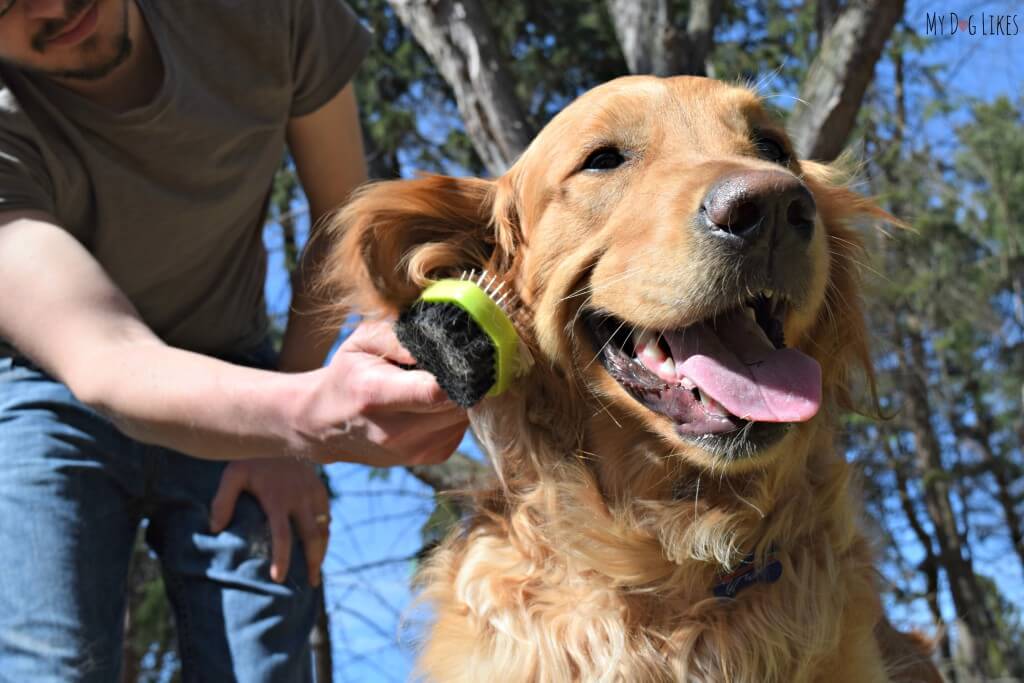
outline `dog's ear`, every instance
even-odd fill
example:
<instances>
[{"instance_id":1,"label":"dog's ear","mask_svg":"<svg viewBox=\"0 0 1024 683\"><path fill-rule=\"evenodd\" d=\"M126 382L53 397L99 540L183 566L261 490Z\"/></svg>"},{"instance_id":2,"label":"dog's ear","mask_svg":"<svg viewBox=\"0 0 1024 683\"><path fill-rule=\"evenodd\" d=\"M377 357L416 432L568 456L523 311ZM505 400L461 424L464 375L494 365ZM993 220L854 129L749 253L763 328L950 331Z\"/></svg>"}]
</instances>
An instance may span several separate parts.
<instances>
[{"instance_id":1,"label":"dog's ear","mask_svg":"<svg viewBox=\"0 0 1024 683\"><path fill-rule=\"evenodd\" d=\"M858 224L887 224L903 228L907 225L883 209L871 198L860 195L849 187L846 173L837 165L828 165L807 161L800 161L804 181L814 195L821 219L826 229L830 256L829 276L824 307L809 337L816 341L818 359L822 366L824 387L844 409L858 410L851 389L854 373L859 370L863 373L875 413L879 410L878 400L862 296L861 269L868 259Z\"/></svg>"},{"instance_id":2,"label":"dog's ear","mask_svg":"<svg viewBox=\"0 0 1024 683\"><path fill-rule=\"evenodd\" d=\"M336 313L390 313L410 305L430 281L445 277L456 276L464 270L485 268L498 273L507 272L520 238L510 179L490 180L429 175L415 179L379 182L366 185L355 193L350 201L333 216L323 233L329 244L323 270L319 279L322 290Z\"/></svg>"}]
</instances>

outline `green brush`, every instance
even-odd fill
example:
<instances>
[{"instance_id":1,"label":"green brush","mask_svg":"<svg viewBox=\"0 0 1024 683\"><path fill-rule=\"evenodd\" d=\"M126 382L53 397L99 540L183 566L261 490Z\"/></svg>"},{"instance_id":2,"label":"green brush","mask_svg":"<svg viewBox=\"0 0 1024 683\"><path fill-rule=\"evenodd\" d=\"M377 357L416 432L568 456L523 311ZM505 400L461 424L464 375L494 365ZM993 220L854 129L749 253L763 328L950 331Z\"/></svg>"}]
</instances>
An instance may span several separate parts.
<instances>
[{"instance_id":1,"label":"green brush","mask_svg":"<svg viewBox=\"0 0 1024 683\"><path fill-rule=\"evenodd\" d=\"M463 272L460 278L439 280L425 289L418 300L399 316L395 329L398 339L417 361L418 366L434 375L442 388L454 402L465 408L472 407L486 396L491 397L500 395L524 372L529 362L529 355L521 341L508 312L516 303L511 290L493 274Z\"/></svg>"}]
</instances>

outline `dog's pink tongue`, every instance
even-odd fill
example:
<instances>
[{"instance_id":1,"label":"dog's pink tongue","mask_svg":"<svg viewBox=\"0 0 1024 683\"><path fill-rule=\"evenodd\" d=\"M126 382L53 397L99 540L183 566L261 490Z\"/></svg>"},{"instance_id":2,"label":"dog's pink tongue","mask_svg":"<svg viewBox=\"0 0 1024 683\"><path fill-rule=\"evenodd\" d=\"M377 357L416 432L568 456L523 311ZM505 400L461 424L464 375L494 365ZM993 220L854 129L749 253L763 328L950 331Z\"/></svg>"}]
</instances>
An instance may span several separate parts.
<instances>
[{"instance_id":1,"label":"dog's pink tongue","mask_svg":"<svg viewBox=\"0 0 1024 683\"><path fill-rule=\"evenodd\" d=\"M717 320L714 328L701 322L668 337L678 374L690 378L701 391L720 403L735 416L755 422L802 422L810 419L819 411L821 399L821 369L816 361L798 350L790 348L775 349L756 322L747 315L737 312Z\"/></svg>"}]
</instances>

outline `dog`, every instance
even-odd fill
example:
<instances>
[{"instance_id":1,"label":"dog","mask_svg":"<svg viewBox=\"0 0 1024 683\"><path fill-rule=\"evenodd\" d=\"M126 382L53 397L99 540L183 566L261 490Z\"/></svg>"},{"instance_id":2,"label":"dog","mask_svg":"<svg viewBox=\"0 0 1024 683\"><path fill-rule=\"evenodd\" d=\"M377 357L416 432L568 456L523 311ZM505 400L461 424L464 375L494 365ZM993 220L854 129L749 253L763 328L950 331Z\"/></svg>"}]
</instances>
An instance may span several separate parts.
<instances>
[{"instance_id":1,"label":"dog","mask_svg":"<svg viewBox=\"0 0 1024 683\"><path fill-rule=\"evenodd\" d=\"M552 119L508 172L496 180L434 176L372 184L358 191L328 227L333 242L323 275L338 311L387 316L408 307L430 281L476 268L498 274L518 295L517 322L535 363L511 390L472 409L473 429L494 462L498 484L475 496L474 515L431 554L418 578L434 619L422 648L419 669L428 681L810 682L941 681L922 638L897 632L884 619L871 540L864 529L852 470L834 444L839 412L852 406L851 386L872 372L857 275L862 248L853 224L896 220L842 183L834 168L798 158L784 130L749 89L701 77L617 79L587 92Z\"/></svg>"}]
</instances>

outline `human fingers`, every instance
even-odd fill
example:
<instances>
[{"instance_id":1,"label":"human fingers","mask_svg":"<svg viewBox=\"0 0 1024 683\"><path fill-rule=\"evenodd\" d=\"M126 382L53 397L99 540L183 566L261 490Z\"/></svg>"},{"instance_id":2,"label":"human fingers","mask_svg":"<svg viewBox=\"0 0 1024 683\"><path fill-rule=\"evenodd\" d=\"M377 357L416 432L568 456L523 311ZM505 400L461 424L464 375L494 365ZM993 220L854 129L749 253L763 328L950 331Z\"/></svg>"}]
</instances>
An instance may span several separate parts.
<instances>
[{"instance_id":1,"label":"human fingers","mask_svg":"<svg viewBox=\"0 0 1024 683\"><path fill-rule=\"evenodd\" d=\"M321 584L321 567L326 551L329 537L330 517L325 507L321 512L315 505L310 504L292 517L297 528L302 544L307 566L307 574L310 584L315 587Z\"/></svg>"},{"instance_id":2,"label":"human fingers","mask_svg":"<svg viewBox=\"0 0 1024 683\"><path fill-rule=\"evenodd\" d=\"M415 358L401 345L393 329L393 321L383 320L379 321L366 321L360 324L343 345L347 350L361 352L380 357L395 363L410 365L417 363Z\"/></svg>"},{"instance_id":3,"label":"human fingers","mask_svg":"<svg viewBox=\"0 0 1024 683\"><path fill-rule=\"evenodd\" d=\"M366 424L359 435L348 433L338 443L338 447L324 462L334 462L339 460L364 464L378 467L405 466L443 461L454 450L468 426L468 421L462 411L453 411L439 416L411 413L390 413L373 417Z\"/></svg>"},{"instance_id":4,"label":"human fingers","mask_svg":"<svg viewBox=\"0 0 1024 683\"><path fill-rule=\"evenodd\" d=\"M245 488L248 475L243 463L230 463L223 471L218 489L211 503L209 524L211 533L216 534L226 528L233 516L236 504L240 495Z\"/></svg>"},{"instance_id":5,"label":"human fingers","mask_svg":"<svg viewBox=\"0 0 1024 683\"><path fill-rule=\"evenodd\" d=\"M386 436L379 444L386 448L398 448L409 447L421 442L429 443L435 436L457 426L463 432L468 424L468 417L465 411L452 405L450 408L429 413L385 410L381 410L367 414L368 418L374 422L375 432Z\"/></svg>"},{"instance_id":6,"label":"human fingers","mask_svg":"<svg viewBox=\"0 0 1024 683\"><path fill-rule=\"evenodd\" d=\"M280 583L284 581L291 560L292 538L291 524L287 512L282 508L272 506L265 508L267 519L271 534L271 563L270 574L273 581Z\"/></svg>"},{"instance_id":7,"label":"human fingers","mask_svg":"<svg viewBox=\"0 0 1024 683\"><path fill-rule=\"evenodd\" d=\"M371 410L375 408L417 413L447 411L455 407L447 395L430 373L420 370L406 370L393 366L382 364L365 373L356 380L359 389L364 395L367 408Z\"/></svg>"},{"instance_id":8,"label":"human fingers","mask_svg":"<svg viewBox=\"0 0 1024 683\"><path fill-rule=\"evenodd\" d=\"M448 426L425 436L421 441L418 448L413 451L408 465L433 465L442 463L452 455L460 444L468 427L468 421L463 421Z\"/></svg>"}]
</instances>

